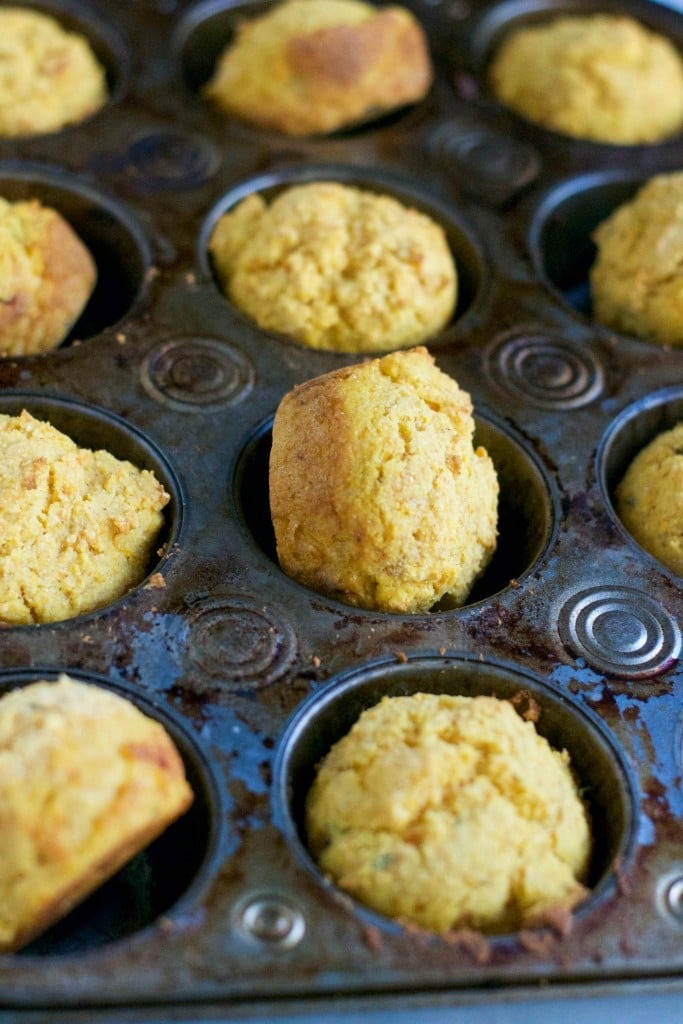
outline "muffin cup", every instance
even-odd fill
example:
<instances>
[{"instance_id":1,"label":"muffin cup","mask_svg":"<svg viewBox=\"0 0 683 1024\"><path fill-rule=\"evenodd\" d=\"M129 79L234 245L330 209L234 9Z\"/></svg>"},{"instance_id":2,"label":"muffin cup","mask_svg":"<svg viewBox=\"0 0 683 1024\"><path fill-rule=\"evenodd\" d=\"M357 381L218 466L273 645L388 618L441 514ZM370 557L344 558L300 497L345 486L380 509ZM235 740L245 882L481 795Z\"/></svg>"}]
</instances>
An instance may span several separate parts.
<instances>
[{"instance_id":1,"label":"muffin cup","mask_svg":"<svg viewBox=\"0 0 683 1024\"><path fill-rule=\"evenodd\" d=\"M296 856L324 889L336 888L325 878L308 851L304 818L305 801L318 765L334 743L346 735L363 711L386 697L403 696L421 692L470 696L485 695L519 702L520 714L532 708L537 715L536 730L556 749L566 749L589 811L594 847L587 880L591 893L574 912L581 919L596 913L618 884L614 866L626 864L633 848L637 821L637 791L630 769L600 721L586 709L540 679L504 663L455 654L447 658L435 656L411 657L402 662L384 660L344 673L302 704L292 717L280 741L274 767L273 807L275 816ZM396 923L354 903L354 911L381 927L396 928ZM339 893L339 900L348 902L349 896Z\"/></svg>"},{"instance_id":2,"label":"muffin cup","mask_svg":"<svg viewBox=\"0 0 683 1024\"><path fill-rule=\"evenodd\" d=\"M223 291L211 261L208 249L210 236L220 217L251 194L259 193L267 203L288 187L319 181L333 181L347 186L390 196L405 206L414 208L429 217L443 228L457 270L458 282L456 306L451 322L435 337L426 339L424 343L431 348L452 339L454 329L464 330L480 299L485 274L482 250L473 231L457 211L446 207L425 193L418 184L369 167L363 168L339 165L311 164L285 169L242 182L224 196L209 214L203 226L200 238L199 258L204 272L212 276L221 295ZM249 323L263 335L275 337L303 348L307 348L295 339L260 331L250 319ZM241 322L248 318L226 298L233 315Z\"/></svg>"},{"instance_id":3,"label":"muffin cup","mask_svg":"<svg viewBox=\"0 0 683 1024\"><path fill-rule=\"evenodd\" d=\"M26 163L0 163L0 196L11 202L38 199L45 206L53 207L70 225L92 255L97 268L97 279L94 290L85 308L61 344L67 346L75 341L84 341L115 325L134 308L143 289L146 274L151 264L150 247L136 217L120 203L73 177L47 167Z\"/></svg>"},{"instance_id":4,"label":"muffin cup","mask_svg":"<svg viewBox=\"0 0 683 1024\"><path fill-rule=\"evenodd\" d=\"M670 429L683 420L683 387L673 387L649 394L629 405L613 420L604 434L596 453L596 467L601 493L611 517L630 544L642 557L658 566L665 573L672 572L637 544L621 521L614 504L614 492L634 457L659 434ZM675 573L670 573L674 578L678 578Z\"/></svg>"},{"instance_id":5,"label":"muffin cup","mask_svg":"<svg viewBox=\"0 0 683 1024\"><path fill-rule=\"evenodd\" d=\"M506 116L512 118L529 137L543 146L551 145L560 149L569 148L599 151L621 151L632 152L641 148L666 147L677 142L681 133L652 142L629 144L574 137L536 123L505 107L492 93L488 79L488 69L495 52L505 36L521 28L545 24L563 16L581 16L604 13L630 16L648 29L667 38L683 53L683 21L677 12L658 5L631 0L626 4L611 0L601 0L597 3L592 0L502 0L475 17L469 38L468 52L472 69L481 85L482 93L493 101Z\"/></svg>"},{"instance_id":6,"label":"muffin cup","mask_svg":"<svg viewBox=\"0 0 683 1024\"><path fill-rule=\"evenodd\" d=\"M203 751L181 718L168 707L139 693L135 688L73 669L36 668L0 671L0 695L40 680L55 681L62 670L73 679L107 689L135 704L144 714L160 722L171 737L183 760L187 778L195 796L189 810L67 915L15 954L22 958L43 958L70 954L79 955L129 937L152 926L162 917L172 921L174 915L181 915L194 905L205 886L217 840L218 791L211 767Z\"/></svg>"},{"instance_id":7,"label":"muffin cup","mask_svg":"<svg viewBox=\"0 0 683 1024\"><path fill-rule=\"evenodd\" d=\"M486 570L475 583L466 603L470 605L488 599L521 579L530 572L552 544L559 517L558 498L551 479L534 455L506 425L490 416L475 414L474 446L484 446L492 459L500 484L499 507L499 536L496 550ZM269 508L268 483L269 459L272 440L272 420L268 419L248 440L237 463L233 483L233 500L245 532L269 559L277 564L276 544ZM452 609L438 605L432 610L442 614Z\"/></svg>"},{"instance_id":8,"label":"muffin cup","mask_svg":"<svg viewBox=\"0 0 683 1024\"><path fill-rule=\"evenodd\" d=\"M181 534L185 501L183 489L175 469L157 446L140 431L112 412L68 398L20 390L0 392L0 414L18 416L25 409L36 419L47 422L73 440L79 447L95 451L101 449L108 451L118 459L129 461L139 469L152 471L171 498L163 512L164 521L155 546L155 553L143 577L132 590L143 587L154 573L162 573L171 550L178 544ZM122 597L108 605L79 615L78 619L99 614L130 599L131 589ZM4 627L30 630L41 629L40 625L9 627ZM60 622L43 624L51 628Z\"/></svg>"}]
</instances>

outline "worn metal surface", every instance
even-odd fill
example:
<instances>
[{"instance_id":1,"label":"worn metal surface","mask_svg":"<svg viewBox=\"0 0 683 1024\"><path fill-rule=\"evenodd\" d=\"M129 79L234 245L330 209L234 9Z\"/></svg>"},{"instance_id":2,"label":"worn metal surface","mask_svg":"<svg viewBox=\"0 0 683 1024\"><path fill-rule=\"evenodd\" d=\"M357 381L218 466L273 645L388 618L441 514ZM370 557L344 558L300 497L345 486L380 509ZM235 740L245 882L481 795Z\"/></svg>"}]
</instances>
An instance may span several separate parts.
<instances>
[{"instance_id":1,"label":"worn metal surface","mask_svg":"<svg viewBox=\"0 0 683 1024\"><path fill-rule=\"evenodd\" d=\"M577 143L534 128L502 111L487 92L484 71L490 40L513 18L566 4L411 3L429 32L439 79L424 104L379 124L321 140L288 140L221 119L197 95L239 8L225 3L94 2L84 9L66 1L47 5L93 38L110 71L112 102L92 121L52 136L0 142L0 192L10 198L36 194L63 210L97 256L99 289L69 342L51 355L0 362L0 411L43 414L83 444L104 446L156 469L172 493L164 555L145 583L110 609L52 626L5 628L0 634L0 688L64 669L126 693L168 723L182 748L199 797L190 816L57 928L19 955L0 957L0 1007L29 1019L171 1019L195 1003L199 1020L262 1011L266 1018L332 995L375 1011L394 1006L496 1005L533 988L609 996L623 984L677 991L683 969L683 680L680 664L681 581L642 552L624 532L611 507L611 490L628 457L683 410L683 355L613 334L592 324L586 291L592 226L649 174L682 165L683 141L629 148ZM462 273L462 296L455 320L431 346L439 364L473 395L480 439L491 449L502 483L499 554L470 604L459 610L407 617L360 612L320 597L284 577L276 564L267 504L268 429L278 402L289 387L354 358L307 350L254 328L219 294L208 262L205 242L219 212L247 192L323 176L387 190L426 209L445 224ZM315 873L297 831L297 810L314 761L352 715L379 693L439 686L469 692L532 693L543 709L539 727L571 751L591 796L597 837L592 895L565 934L552 930L467 944L414 933L355 906ZM656 5L600 4L632 10L682 44L683 19Z\"/></svg>"}]
</instances>

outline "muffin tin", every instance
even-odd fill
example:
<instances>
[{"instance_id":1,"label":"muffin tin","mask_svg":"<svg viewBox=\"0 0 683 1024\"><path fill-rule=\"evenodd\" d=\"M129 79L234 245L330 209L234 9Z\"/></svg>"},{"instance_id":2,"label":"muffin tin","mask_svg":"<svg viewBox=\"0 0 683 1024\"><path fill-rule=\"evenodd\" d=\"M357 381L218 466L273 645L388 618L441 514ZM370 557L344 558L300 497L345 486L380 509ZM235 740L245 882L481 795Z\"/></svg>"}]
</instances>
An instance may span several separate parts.
<instances>
[{"instance_id":1,"label":"muffin tin","mask_svg":"<svg viewBox=\"0 0 683 1024\"><path fill-rule=\"evenodd\" d=\"M63 347L49 355L0 361L0 413L29 409L91 448L101 446L155 471L171 494L161 552L142 584L111 607L55 625L4 628L0 636L0 691L64 671L127 696L167 725L182 751L197 797L192 811L67 919L18 954L0 957L0 1003L8 1020L198 1020L333 1014L331 1007L400 1016L402 1005L437 1012L447 1006L495 1006L546 992L562 999L600 995L616 1007L616 991L680 995L683 966L683 679L680 666L681 580L640 549L618 522L612 490L634 452L683 415L683 354L612 333L592 323L587 282L593 226L652 173L682 166L682 138L651 146L619 147L570 140L528 124L497 105L486 85L485 64L498 36L516 22L568 9L627 10L683 45L683 16L664 6L531 0L410 2L429 36L438 75L424 103L334 137L293 141L226 119L204 105L199 92L236 20L268 5L164 0L135 4L33 3L87 34L107 69L112 99L97 117L53 135L0 142L0 195L40 197L61 210L91 249L100 269L97 291ZM388 192L427 211L444 225L461 273L461 296L453 321L429 346L439 365L473 395L478 441L489 448L501 480L500 537L496 558L464 608L414 617L364 612L321 597L285 577L278 567L268 508L267 465L273 414L282 395L298 382L354 361L354 357L309 350L256 328L220 294L207 254L207 238L219 214L247 194L323 177ZM507 696L540 710L539 731L570 752L590 804L596 841L589 899L570 917L544 929L488 939L470 934L440 937L409 929L355 904L318 873L305 848L300 809L317 760L364 708L386 694L420 690Z\"/></svg>"}]
</instances>

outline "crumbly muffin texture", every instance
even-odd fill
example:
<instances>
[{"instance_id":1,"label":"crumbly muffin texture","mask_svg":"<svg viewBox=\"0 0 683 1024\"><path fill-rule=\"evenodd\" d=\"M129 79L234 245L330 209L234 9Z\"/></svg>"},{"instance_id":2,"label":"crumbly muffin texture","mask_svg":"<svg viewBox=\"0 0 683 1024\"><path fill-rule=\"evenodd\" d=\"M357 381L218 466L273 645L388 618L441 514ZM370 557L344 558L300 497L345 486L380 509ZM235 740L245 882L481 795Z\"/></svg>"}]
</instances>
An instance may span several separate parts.
<instances>
[{"instance_id":1,"label":"crumbly muffin texture","mask_svg":"<svg viewBox=\"0 0 683 1024\"><path fill-rule=\"evenodd\" d=\"M616 510L623 524L637 542L656 559L672 571L683 578L683 420L671 428L660 433L635 456L615 491Z\"/></svg>"},{"instance_id":2,"label":"crumbly muffin texture","mask_svg":"<svg viewBox=\"0 0 683 1024\"><path fill-rule=\"evenodd\" d=\"M41 12L18 7L4 7L0 8L0 136L13 137L52 132L81 121L99 110L107 100L108 91L105 72L85 38L78 33L67 31L53 18Z\"/></svg>"},{"instance_id":3,"label":"crumbly muffin texture","mask_svg":"<svg viewBox=\"0 0 683 1024\"><path fill-rule=\"evenodd\" d=\"M593 236L598 251L589 274L594 318L603 325L652 343L679 348L683 346L683 278L681 272L683 257L683 171L653 176L636 194L633 199L623 204L598 226Z\"/></svg>"},{"instance_id":4,"label":"crumbly muffin texture","mask_svg":"<svg viewBox=\"0 0 683 1024\"><path fill-rule=\"evenodd\" d=\"M249 196L219 220L210 239L210 254L227 296L262 328L281 333L308 347L346 352L378 352L418 344L437 334L453 315L457 292L457 272L443 229L429 217L391 197L334 182L315 182L291 187L267 204L258 193Z\"/></svg>"},{"instance_id":5,"label":"crumbly muffin texture","mask_svg":"<svg viewBox=\"0 0 683 1024\"><path fill-rule=\"evenodd\" d=\"M669 40L625 14L596 14L560 16L548 22L514 29L495 52L490 68L490 80L493 91L502 103L533 122L568 136L600 142L626 145L656 142L681 130L683 126L683 58Z\"/></svg>"},{"instance_id":6,"label":"crumbly muffin texture","mask_svg":"<svg viewBox=\"0 0 683 1024\"><path fill-rule=\"evenodd\" d=\"M18 625L59 621L100 607L121 596L144 577L163 522L162 510L170 498L151 470L141 470L126 461L117 460L110 452L84 449L48 423L34 418L25 410L18 416L0 415L0 622Z\"/></svg>"},{"instance_id":7,"label":"crumbly muffin texture","mask_svg":"<svg viewBox=\"0 0 683 1024\"><path fill-rule=\"evenodd\" d=\"M591 853L590 825L565 753L552 749L530 721L524 721L509 702L488 696L469 697L420 693L409 696L386 697L364 712L348 734L334 745L321 763L306 802L306 824L309 848L325 874L355 898L383 914L441 933L465 927L498 934L539 923L552 911L569 910L587 894L583 884Z\"/></svg>"},{"instance_id":8,"label":"crumbly muffin texture","mask_svg":"<svg viewBox=\"0 0 683 1024\"><path fill-rule=\"evenodd\" d=\"M192 804L193 796L181 757L166 730L124 698L95 685L83 683L62 675L56 683L41 680L5 693L0 700L0 952L15 951L59 919L161 833Z\"/></svg>"},{"instance_id":9,"label":"crumbly muffin texture","mask_svg":"<svg viewBox=\"0 0 683 1024\"><path fill-rule=\"evenodd\" d=\"M449 606L463 603L496 548L498 480L487 450L473 445L474 424L470 397L448 375L440 371L425 348L418 348L333 371L294 388L280 403L274 420L270 461L270 507L280 565L286 573L315 590L352 605L377 610L404 613L428 612L437 601Z\"/></svg>"},{"instance_id":10,"label":"crumbly muffin texture","mask_svg":"<svg viewBox=\"0 0 683 1024\"><path fill-rule=\"evenodd\" d=\"M225 48L203 95L222 110L252 124L293 136L328 133L353 125L424 98L431 85L433 74L428 45L420 24L408 10L397 5L379 9L360 0L286 0L261 17L240 22L234 40Z\"/></svg>"},{"instance_id":11,"label":"crumbly muffin texture","mask_svg":"<svg viewBox=\"0 0 683 1024\"><path fill-rule=\"evenodd\" d=\"M52 350L62 342L88 302L96 283L97 268L89 251L64 218L54 209L44 206L37 200L11 202L0 197L0 356L28 355Z\"/></svg>"}]
</instances>

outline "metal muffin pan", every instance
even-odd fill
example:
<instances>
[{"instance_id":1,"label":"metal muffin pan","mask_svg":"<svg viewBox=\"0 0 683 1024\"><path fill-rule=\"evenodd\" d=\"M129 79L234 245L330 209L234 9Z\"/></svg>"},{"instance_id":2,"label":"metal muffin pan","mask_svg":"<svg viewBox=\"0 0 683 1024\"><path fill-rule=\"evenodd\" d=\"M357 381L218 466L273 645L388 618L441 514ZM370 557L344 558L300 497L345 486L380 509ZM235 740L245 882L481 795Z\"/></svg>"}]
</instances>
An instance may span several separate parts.
<instances>
[{"instance_id":1,"label":"metal muffin pan","mask_svg":"<svg viewBox=\"0 0 683 1024\"><path fill-rule=\"evenodd\" d=\"M515 22L571 8L629 10L683 46L683 15L649 3L409 2L429 34L437 75L426 101L371 124L325 138L294 141L224 118L204 104L199 90L237 19L268 5L167 0L138 4L36 2L90 37L107 68L112 99L96 117L62 132L0 142L0 193L11 199L36 194L62 211L96 256L100 282L90 304L62 347L49 355L0 361L0 413L28 408L89 446L101 446L156 471L171 495L160 554L141 584L114 605L67 622L0 631L0 690L65 671L123 693L168 725L180 748L197 796L192 812L68 918L17 955L0 957L0 1017L4 1020L156 1021L331 1016L335 1007L403 1020L401 1008L500 1007L528 997L533 1020L541 993L616 1007L622 992L680 997L683 992L683 680L680 662L681 580L640 549L621 525L612 502L613 489L632 454L683 414L683 354L611 332L592 322L587 278L595 224L653 173L683 165L683 139L632 148L584 143L541 130L503 109L487 89L486 64L495 40ZM270 192L321 176L388 192L429 212L444 225L461 273L461 297L455 317L429 345L439 365L473 395L478 441L489 448L501 480L500 543L492 566L465 607L412 617L366 612L323 598L284 576L277 564L268 508L267 467L272 419L279 400L295 384L358 358L308 349L257 328L221 294L206 251L217 215L254 189ZM381 695L419 689L532 697L541 708L539 730L570 751L590 805L596 841L590 896L563 927L466 942L417 933L356 904L320 875L307 853L301 829L301 804L316 761L359 713Z\"/></svg>"}]
</instances>

